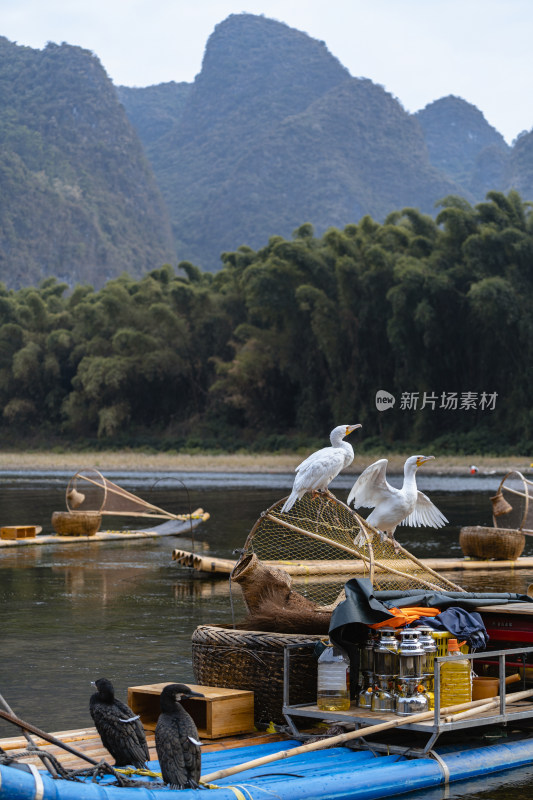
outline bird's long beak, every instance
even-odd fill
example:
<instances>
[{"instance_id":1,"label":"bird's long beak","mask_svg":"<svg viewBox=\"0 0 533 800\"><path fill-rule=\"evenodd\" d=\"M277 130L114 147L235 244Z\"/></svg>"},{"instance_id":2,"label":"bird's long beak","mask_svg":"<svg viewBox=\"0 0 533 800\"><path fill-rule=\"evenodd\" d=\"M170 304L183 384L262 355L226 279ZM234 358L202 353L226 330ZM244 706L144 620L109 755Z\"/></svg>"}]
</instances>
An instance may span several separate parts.
<instances>
[{"instance_id":1,"label":"bird's long beak","mask_svg":"<svg viewBox=\"0 0 533 800\"><path fill-rule=\"evenodd\" d=\"M433 456L424 456L417 458L417 468L428 461L433 460L436 458Z\"/></svg>"},{"instance_id":2,"label":"bird's long beak","mask_svg":"<svg viewBox=\"0 0 533 800\"><path fill-rule=\"evenodd\" d=\"M353 425L350 425L346 426L346 436L348 435L356 429L359 428L363 427L362 426L361 424L357 424Z\"/></svg>"},{"instance_id":3,"label":"bird's long beak","mask_svg":"<svg viewBox=\"0 0 533 800\"><path fill-rule=\"evenodd\" d=\"M205 695L204 694L192 691L191 690L188 694L184 694L183 697L205 697Z\"/></svg>"}]
</instances>

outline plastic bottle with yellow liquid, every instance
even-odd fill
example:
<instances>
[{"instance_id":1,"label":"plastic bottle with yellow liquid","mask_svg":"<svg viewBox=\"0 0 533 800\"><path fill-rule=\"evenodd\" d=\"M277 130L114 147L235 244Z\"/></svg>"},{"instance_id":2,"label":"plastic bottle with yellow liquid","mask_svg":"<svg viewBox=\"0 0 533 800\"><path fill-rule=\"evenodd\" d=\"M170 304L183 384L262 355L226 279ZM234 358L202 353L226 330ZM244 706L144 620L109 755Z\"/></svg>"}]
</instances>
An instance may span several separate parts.
<instances>
[{"instance_id":1,"label":"plastic bottle with yellow liquid","mask_svg":"<svg viewBox=\"0 0 533 800\"><path fill-rule=\"evenodd\" d=\"M346 653L329 642L318 660L317 691L317 707L323 711L343 711L350 709L350 662Z\"/></svg>"},{"instance_id":2,"label":"plastic bottle with yellow liquid","mask_svg":"<svg viewBox=\"0 0 533 800\"><path fill-rule=\"evenodd\" d=\"M440 707L442 708L456 704L470 702L472 698L472 676L470 659L457 659L459 660L442 661L440 671ZM460 646L457 639L448 639L448 655L457 656L460 652Z\"/></svg>"}]
</instances>

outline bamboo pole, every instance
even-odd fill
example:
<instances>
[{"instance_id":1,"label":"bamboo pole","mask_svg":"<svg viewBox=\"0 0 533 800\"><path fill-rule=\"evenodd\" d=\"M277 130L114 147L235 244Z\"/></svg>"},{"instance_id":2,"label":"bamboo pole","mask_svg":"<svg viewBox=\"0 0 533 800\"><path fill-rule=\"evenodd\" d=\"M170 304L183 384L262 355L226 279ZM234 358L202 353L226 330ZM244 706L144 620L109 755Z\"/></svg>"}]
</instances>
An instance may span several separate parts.
<instances>
[{"instance_id":1,"label":"bamboo pole","mask_svg":"<svg viewBox=\"0 0 533 800\"><path fill-rule=\"evenodd\" d=\"M428 572L454 589L461 592L465 591L464 589L441 575L411 553L403 547L400 543L395 540L398 551L403 553L407 558L419 566L425 571ZM380 536L380 531L371 525L355 511L353 511L347 506L348 510L355 516L368 538L368 530L375 536Z\"/></svg>"},{"instance_id":2,"label":"bamboo pole","mask_svg":"<svg viewBox=\"0 0 533 800\"><path fill-rule=\"evenodd\" d=\"M51 735L28 723L22 720L14 714L10 714L0 708L0 718L12 723L24 730L33 734L85 760L94 765L98 765L98 762L81 751L74 748Z\"/></svg>"},{"instance_id":3,"label":"bamboo pole","mask_svg":"<svg viewBox=\"0 0 533 800\"><path fill-rule=\"evenodd\" d=\"M22 728L21 729L24 737L28 743L29 749L36 750L39 748L28 731ZM49 757L43 757L43 762L53 777L57 777L57 772ZM12 715L15 716L14 712L3 696L0 693L0 702L7 712Z\"/></svg>"},{"instance_id":4,"label":"bamboo pole","mask_svg":"<svg viewBox=\"0 0 533 800\"><path fill-rule=\"evenodd\" d=\"M445 722L449 722L466 718L485 712L499 705L500 701L500 696L496 696L492 698L484 698L485 702L485 705L469 709L454 715L445 718ZM526 689L525 691L512 693L510 696L506 695L505 700L506 705L519 701L533 694L533 691L529 692L529 695ZM518 680L520 680L518 673L517 675ZM516 682L514 679L512 682Z\"/></svg>"},{"instance_id":5,"label":"bamboo pole","mask_svg":"<svg viewBox=\"0 0 533 800\"><path fill-rule=\"evenodd\" d=\"M146 512L122 512L104 511L100 508L100 513L104 513L112 515L128 513L129 516L150 516L171 519L176 519L177 515L172 514L138 497L116 485L104 478L105 484L104 486L97 481L83 474L78 474L79 479L87 482L121 497L134 502L148 508L161 513L159 514L149 514Z\"/></svg>"},{"instance_id":6,"label":"bamboo pole","mask_svg":"<svg viewBox=\"0 0 533 800\"><path fill-rule=\"evenodd\" d=\"M268 518L285 527L301 534L342 550L356 556L361 560L371 562L370 558L364 555L354 548L342 544L326 537L305 530L299 527L271 515L267 514ZM390 567L374 558L373 563L382 570L398 576L412 580L414 576L416 581L423 584L433 590L442 591L442 588L423 579L418 576L403 572Z\"/></svg>"},{"instance_id":7,"label":"bamboo pole","mask_svg":"<svg viewBox=\"0 0 533 800\"><path fill-rule=\"evenodd\" d=\"M201 783L209 783L231 775L269 763L304 753L327 748L386 730L431 719L436 714L433 710L376 724L364 727L357 730L320 740L288 750L281 751L206 775L201 777ZM441 714L446 715L458 711L463 711L467 709L487 705L486 699L453 705L442 709ZM513 702L533 696L533 689L506 696L506 702ZM499 702L499 697L494 699Z\"/></svg>"}]
</instances>

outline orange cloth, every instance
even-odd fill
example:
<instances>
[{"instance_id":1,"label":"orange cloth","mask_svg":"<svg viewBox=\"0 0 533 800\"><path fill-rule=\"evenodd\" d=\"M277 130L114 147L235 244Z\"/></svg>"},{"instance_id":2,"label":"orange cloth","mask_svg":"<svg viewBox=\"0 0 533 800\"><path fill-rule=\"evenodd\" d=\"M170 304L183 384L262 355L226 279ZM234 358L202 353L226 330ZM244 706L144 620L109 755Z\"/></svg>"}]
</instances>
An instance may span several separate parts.
<instances>
[{"instance_id":1,"label":"orange cloth","mask_svg":"<svg viewBox=\"0 0 533 800\"><path fill-rule=\"evenodd\" d=\"M431 616L437 616L441 611L440 609L428 607L406 607L401 609L393 607L388 610L394 615L392 618L379 623L371 624L369 627L376 629L383 627L402 627L415 621L422 617Z\"/></svg>"}]
</instances>

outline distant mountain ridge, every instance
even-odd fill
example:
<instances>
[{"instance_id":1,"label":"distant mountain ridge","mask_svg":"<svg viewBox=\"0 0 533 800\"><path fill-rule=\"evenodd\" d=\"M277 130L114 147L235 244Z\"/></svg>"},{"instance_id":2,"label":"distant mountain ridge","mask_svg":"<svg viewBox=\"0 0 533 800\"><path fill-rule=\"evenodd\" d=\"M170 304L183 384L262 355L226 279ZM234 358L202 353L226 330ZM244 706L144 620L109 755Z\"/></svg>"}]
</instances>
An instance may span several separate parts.
<instances>
[{"instance_id":1,"label":"distant mountain ridge","mask_svg":"<svg viewBox=\"0 0 533 800\"><path fill-rule=\"evenodd\" d=\"M287 236L302 222L311 221L319 234L332 225L343 226L368 213L380 218L404 205L417 205L430 212L436 199L459 190L459 186L431 165L419 125L394 98L372 82L353 78L323 44L279 22L248 14L238 14L217 25L206 46L202 68L173 128L157 140L142 139L170 213L179 257L214 270L220 265L219 253L245 244L257 249L273 234ZM126 110L130 113L129 97L124 98Z\"/></svg>"},{"instance_id":2,"label":"distant mountain ridge","mask_svg":"<svg viewBox=\"0 0 533 800\"><path fill-rule=\"evenodd\" d=\"M289 237L302 223L311 222L320 236L330 226L343 227L367 214L382 222L389 213L410 206L434 215L436 203L450 193L478 203L489 190L517 189L525 200L533 197L533 132L521 135L511 148L474 105L454 96L439 99L415 114L408 114L397 99L371 80L354 78L323 43L272 19L245 13L233 14L216 26L206 45L201 71L192 83L170 82L144 88L114 87L94 54L75 46L50 44L41 51L19 46L0 37L0 181L0 280L13 287L35 284L51 274L71 284L88 283L98 286L125 270L136 277L164 263L186 260L213 271L219 267L221 253L246 245L259 249L274 235Z\"/></svg>"},{"instance_id":3,"label":"distant mountain ridge","mask_svg":"<svg viewBox=\"0 0 533 800\"><path fill-rule=\"evenodd\" d=\"M73 46L49 44L41 51L19 46L0 37L0 83L2 95L0 112L0 280L13 287L36 284L51 274L70 283L88 283L98 286L123 271L139 276L149 268L157 267L174 254L168 216L158 188L137 136L116 96L115 89L97 59L89 52Z\"/></svg>"},{"instance_id":4,"label":"distant mountain ridge","mask_svg":"<svg viewBox=\"0 0 533 800\"><path fill-rule=\"evenodd\" d=\"M479 202L490 189L508 190L516 185L519 174L512 166L511 149L476 107L453 95L434 102L416 114L408 114L397 100L372 81L353 78L323 44L277 21L249 14L232 15L216 26L206 46L202 67L176 117L175 124L156 139L144 136L131 108L132 94L120 96L141 137L169 210L179 257L213 270L220 265L219 254L243 244L260 248L272 234L287 236L303 221L311 222L319 234L332 225L342 227L367 213L382 221L388 213L410 205L435 214L435 203L448 194L458 194L471 202ZM521 181L527 194L533 196L533 182Z\"/></svg>"},{"instance_id":5,"label":"distant mountain ridge","mask_svg":"<svg viewBox=\"0 0 533 800\"><path fill-rule=\"evenodd\" d=\"M467 191L479 199L489 190L501 186L505 183L505 166L510 150L502 135L487 123L481 111L461 98L452 95L429 104L415 115L422 128L428 149L429 156L433 165L452 178Z\"/></svg>"}]
</instances>

